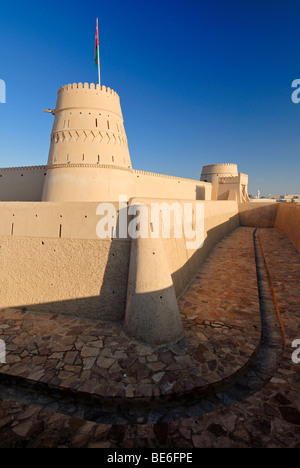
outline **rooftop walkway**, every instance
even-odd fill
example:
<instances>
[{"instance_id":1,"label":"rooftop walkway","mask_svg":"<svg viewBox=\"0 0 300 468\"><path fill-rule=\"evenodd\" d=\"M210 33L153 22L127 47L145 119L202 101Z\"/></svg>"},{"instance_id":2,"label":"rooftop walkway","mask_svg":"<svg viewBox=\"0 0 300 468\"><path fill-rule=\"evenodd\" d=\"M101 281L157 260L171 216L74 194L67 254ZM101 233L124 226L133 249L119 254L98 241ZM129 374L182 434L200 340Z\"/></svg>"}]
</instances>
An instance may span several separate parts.
<instances>
[{"instance_id":1,"label":"rooftop walkway","mask_svg":"<svg viewBox=\"0 0 300 468\"><path fill-rule=\"evenodd\" d=\"M275 229L238 228L216 246L179 302L185 334L179 342L170 345L153 347L132 341L123 334L121 325L13 309L0 311L0 338L6 342L8 363L0 365L0 447L174 447L178 448L201 447L299 447L300 421L300 399L299 395L300 365L292 363L292 342L300 337L300 254L282 232Z\"/></svg>"}]
</instances>

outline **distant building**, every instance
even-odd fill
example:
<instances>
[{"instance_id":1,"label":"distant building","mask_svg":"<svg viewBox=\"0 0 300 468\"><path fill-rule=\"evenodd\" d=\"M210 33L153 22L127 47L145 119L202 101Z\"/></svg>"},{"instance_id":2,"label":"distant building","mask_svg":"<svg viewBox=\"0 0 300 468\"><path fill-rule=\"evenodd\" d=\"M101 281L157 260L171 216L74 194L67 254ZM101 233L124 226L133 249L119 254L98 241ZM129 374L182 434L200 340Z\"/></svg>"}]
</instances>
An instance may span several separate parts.
<instances>
[{"instance_id":1,"label":"distant building","mask_svg":"<svg viewBox=\"0 0 300 468\"><path fill-rule=\"evenodd\" d=\"M278 202L292 202L292 201L296 202L300 202L300 195L281 195L279 196L269 196L268 199L271 200L275 200Z\"/></svg>"}]
</instances>

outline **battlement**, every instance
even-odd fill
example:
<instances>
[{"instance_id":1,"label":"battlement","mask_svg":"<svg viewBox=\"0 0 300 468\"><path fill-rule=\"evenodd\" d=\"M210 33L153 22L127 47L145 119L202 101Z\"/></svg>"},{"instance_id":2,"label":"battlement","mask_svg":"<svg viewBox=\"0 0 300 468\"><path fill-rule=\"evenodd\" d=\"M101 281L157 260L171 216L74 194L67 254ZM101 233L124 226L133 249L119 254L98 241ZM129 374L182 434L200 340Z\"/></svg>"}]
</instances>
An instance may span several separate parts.
<instances>
[{"instance_id":1,"label":"battlement","mask_svg":"<svg viewBox=\"0 0 300 468\"><path fill-rule=\"evenodd\" d=\"M37 172L44 171L46 170L46 166L20 166L18 167L12 167L0 168L0 173L5 173L20 172L20 173L24 172L33 171Z\"/></svg>"},{"instance_id":2,"label":"battlement","mask_svg":"<svg viewBox=\"0 0 300 468\"><path fill-rule=\"evenodd\" d=\"M73 109L81 110L88 109L90 113L94 110L106 112L108 115L113 114L123 119L121 109L119 95L109 87L96 85L93 83L72 83L59 88L57 95L57 100L56 107L52 112L55 116L59 113Z\"/></svg>"},{"instance_id":3,"label":"battlement","mask_svg":"<svg viewBox=\"0 0 300 468\"><path fill-rule=\"evenodd\" d=\"M202 166L206 168L211 167L226 166L237 167L237 165L232 163L219 163L215 164L211 164Z\"/></svg>"},{"instance_id":4,"label":"battlement","mask_svg":"<svg viewBox=\"0 0 300 468\"><path fill-rule=\"evenodd\" d=\"M217 178L221 177L236 176L238 175L238 168L236 164L228 163L221 163L219 164L212 164L203 166L201 176L200 180L204 181L211 182Z\"/></svg>"},{"instance_id":5,"label":"battlement","mask_svg":"<svg viewBox=\"0 0 300 468\"><path fill-rule=\"evenodd\" d=\"M239 183L240 181L240 175L236 175L238 176L231 176L219 177L219 183L231 183L229 184L235 183Z\"/></svg>"},{"instance_id":6,"label":"battlement","mask_svg":"<svg viewBox=\"0 0 300 468\"><path fill-rule=\"evenodd\" d=\"M232 173L237 174L238 172L237 166L236 164L228 163L222 163L218 164L212 164L203 166L202 173L205 174L214 174L221 173L225 174Z\"/></svg>"},{"instance_id":7,"label":"battlement","mask_svg":"<svg viewBox=\"0 0 300 468\"><path fill-rule=\"evenodd\" d=\"M119 99L119 95L112 89L108 87L104 86L101 86L98 84L95 85L94 83L88 84L90 83L84 83L84 84L80 82L81 83L76 83L65 85L59 88L58 90L58 94L60 94L66 92L81 92L85 93L89 92L91 93L95 92L97 95L99 92L106 93L118 99Z\"/></svg>"},{"instance_id":8,"label":"battlement","mask_svg":"<svg viewBox=\"0 0 300 468\"><path fill-rule=\"evenodd\" d=\"M163 178L181 181L186 181L190 182L194 179L190 179L179 177L163 174L162 174L151 172L140 170L136 170L134 169L132 173L138 177L141 175L145 175L147 176ZM200 185L204 186L207 185L205 184L210 185L205 182L204 182L196 180L193 181L196 182Z\"/></svg>"}]
</instances>

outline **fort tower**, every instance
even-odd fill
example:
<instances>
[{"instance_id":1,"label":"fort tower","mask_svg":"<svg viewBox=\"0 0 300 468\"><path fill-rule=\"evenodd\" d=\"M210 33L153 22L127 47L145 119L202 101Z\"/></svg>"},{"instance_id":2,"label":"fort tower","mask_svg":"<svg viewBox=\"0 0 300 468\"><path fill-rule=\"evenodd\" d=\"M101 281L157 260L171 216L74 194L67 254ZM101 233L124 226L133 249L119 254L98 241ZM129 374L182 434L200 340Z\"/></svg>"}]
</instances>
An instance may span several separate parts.
<instances>
[{"instance_id":1,"label":"fort tower","mask_svg":"<svg viewBox=\"0 0 300 468\"><path fill-rule=\"evenodd\" d=\"M238 168L236 164L226 163L221 164L212 164L203 166L200 181L211 183L212 185L211 200L235 200L239 202L249 202L248 192L247 194L248 178L247 174L238 173Z\"/></svg>"},{"instance_id":2,"label":"fort tower","mask_svg":"<svg viewBox=\"0 0 300 468\"><path fill-rule=\"evenodd\" d=\"M132 179L132 168L124 125L119 96L112 90L103 86L85 83L62 86L58 91L56 108L51 111L55 118L52 130L46 177L42 201L117 201L120 193L131 195Z\"/></svg>"}]
</instances>

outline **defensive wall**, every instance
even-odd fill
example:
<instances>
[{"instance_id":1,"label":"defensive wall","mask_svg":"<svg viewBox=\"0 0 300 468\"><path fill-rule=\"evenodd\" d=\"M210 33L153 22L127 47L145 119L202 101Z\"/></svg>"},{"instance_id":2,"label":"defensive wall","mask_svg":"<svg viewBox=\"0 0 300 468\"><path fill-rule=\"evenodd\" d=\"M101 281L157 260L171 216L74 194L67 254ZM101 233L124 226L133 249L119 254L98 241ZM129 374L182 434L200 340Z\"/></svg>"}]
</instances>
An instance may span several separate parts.
<instances>
[{"instance_id":1,"label":"defensive wall","mask_svg":"<svg viewBox=\"0 0 300 468\"><path fill-rule=\"evenodd\" d=\"M134 197L177 198L189 200L211 200L211 184L195 180L177 177L110 165L98 164L70 164L51 166L52 176L50 181L46 179L47 166L16 167L0 169L0 201L42 201L44 183L45 185L44 194L47 192L52 201L60 201L55 200L56 196L66 201L81 201L86 193L86 199L93 202L102 200L109 201L116 201L120 193L130 198ZM73 178L75 176L80 200L76 198L76 192L68 189L73 186ZM58 175L55 181L55 188L52 184L55 169ZM80 173L84 168L84 178L76 175Z\"/></svg>"},{"instance_id":2,"label":"defensive wall","mask_svg":"<svg viewBox=\"0 0 300 468\"><path fill-rule=\"evenodd\" d=\"M239 204L239 217L241 226L272 228L274 227L286 233L295 246L300 252L300 204L296 203L286 203L262 202L258 203L254 202Z\"/></svg>"},{"instance_id":3,"label":"defensive wall","mask_svg":"<svg viewBox=\"0 0 300 468\"><path fill-rule=\"evenodd\" d=\"M0 307L28 307L43 311L86 316L99 319L120 320L124 317L131 245L131 239L118 236L112 239L98 239L95 227L102 217L96 214L98 203L56 203L52 202L38 203L26 203L2 202L0 206L0 244L1 266L0 278L1 292ZM177 298L188 285L211 248L228 233L238 226L238 211L236 202L197 202L191 200L194 209L196 203L204 203L205 228L205 242L203 248L198 250L186 250L186 238L179 239L169 238L162 241ZM115 203L115 209L118 214L119 204ZM147 244L151 243L151 239L144 239ZM162 261L158 258L158 268ZM171 200L156 200L160 202ZM144 264L145 269L150 267Z\"/></svg>"},{"instance_id":4,"label":"defensive wall","mask_svg":"<svg viewBox=\"0 0 300 468\"><path fill-rule=\"evenodd\" d=\"M268 228L274 227L279 206L279 203L267 202L268 201L258 203L254 202L244 203L239 204L239 210L240 224L241 226L254 227Z\"/></svg>"},{"instance_id":5,"label":"defensive wall","mask_svg":"<svg viewBox=\"0 0 300 468\"><path fill-rule=\"evenodd\" d=\"M42 198L43 188L46 176L46 166L30 166L26 167L22 167L0 168L0 201L41 201Z\"/></svg>"},{"instance_id":6,"label":"defensive wall","mask_svg":"<svg viewBox=\"0 0 300 468\"><path fill-rule=\"evenodd\" d=\"M29 306L42 312L46 311L114 320L120 320L124 311L125 303L130 243L128 239L101 240L97 238L96 227L98 219L96 215L97 203L0 203L0 236L1 273L0 277L1 291L1 307L20 306Z\"/></svg>"},{"instance_id":7,"label":"defensive wall","mask_svg":"<svg viewBox=\"0 0 300 468\"><path fill-rule=\"evenodd\" d=\"M211 200L211 195L212 187L210 183L201 182L200 180L195 180L171 176L138 170L133 170L134 186L134 197L140 197L149 198L151 197L160 198L190 200Z\"/></svg>"},{"instance_id":8,"label":"defensive wall","mask_svg":"<svg viewBox=\"0 0 300 468\"><path fill-rule=\"evenodd\" d=\"M142 204L149 209L151 202L183 205L190 204L193 212L192 223L195 230L195 214L198 205L204 206L204 242L201 248L187 249L188 239L184 231L181 237L174 237L175 217L170 216L170 236L166 238L133 238L119 235L118 227L120 218L119 203L112 204L116 213L116 228L113 238L100 239L97 235L97 226L103 215L96 214L99 203L74 202L70 203L41 202L1 202L0 207L0 254L1 258L0 281L1 298L0 308L13 307L24 307L32 310L114 321L123 321L126 332L142 342L161 343L180 338L181 328L177 306L177 300L193 279L197 271L211 250L221 239L240 225L275 227L285 232L300 251L299 235L300 205L262 204L249 203L240 205L235 201L206 201L134 198L129 201L129 208ZM126 223L127 228L132 218L125 207Z\"/></svg>"},{"instance_id":9,"label":"defensive wall","mask_svg":"<svg viewBox=\"0 0 300 468\"><path fill-rule=\"evenodd\" d=\"M298 208L293 207L286 210L275 204L251 204L247 193L248 175L238 173L237 164L214 164L203 166L200 181L132 169L119 95L106 86L73 83L58 89L56 108L46 111L54 116L47 166L11 168L0 169L0 286L1 292L0 307L23 307L38 311L72 315L104 320L123 321L125 332L135 339L153 344L170 342L179 339L183 332L177 301L189 284L214 245L238 226L275 227L284 230L299 249L299 223ZM170 234L153 236L152 209L153 203L170 208L160 219L162 228L169 226ZM203 245L195 245L186 231L190 233L203 232ZM98 226L107 226L108 236L99 238ZM148 235L145 239L136 233L145 225ZM182 215L187 203L191 209L189 217ZM112 206L113 215L109 222L105 217ZM99 204L111 203L99 214ZM135 225L132 213L139 213L139 222ZM135 235L128 235L128 229L135 226ZM123 200L120 206L118 201L121 195ZM177 235L180 226L182 235ZM198 219L200 211L204 216Z\"/></svg>"},{"instance_id":10,"label":"defensive wall","mask_svg":"<svg viewBox=\"0 0 300 468\"><path fill-rule=\"evenodd\" d=\"M295 246L300 252L300 204L295 203L279 203L279 205L275 222L274 227L286 233Z\"/></svg>"}]
</instances>

